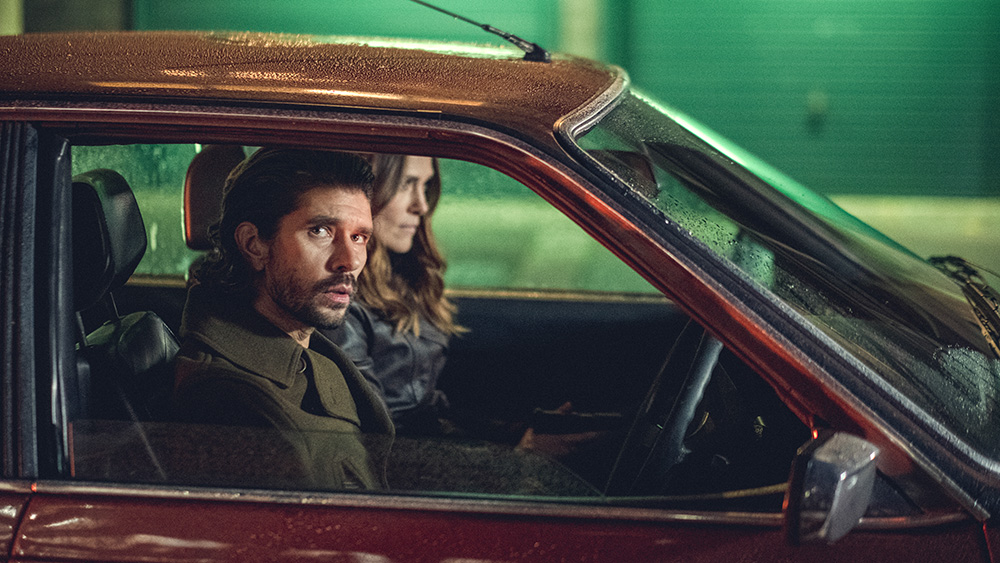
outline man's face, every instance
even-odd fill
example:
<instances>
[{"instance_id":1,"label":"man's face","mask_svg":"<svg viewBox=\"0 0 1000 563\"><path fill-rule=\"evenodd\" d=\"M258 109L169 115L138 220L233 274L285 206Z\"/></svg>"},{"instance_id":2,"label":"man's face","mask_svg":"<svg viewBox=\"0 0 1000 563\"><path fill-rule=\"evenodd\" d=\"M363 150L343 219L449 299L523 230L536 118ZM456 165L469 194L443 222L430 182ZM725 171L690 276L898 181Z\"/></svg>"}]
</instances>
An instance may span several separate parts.
<instances>
[{"instance_id":1,"label":"man's face","mask_svg":"<svg viewBox=\"0 0 1000 563\"><path fill-rule=\"evenodd\" d=\"M332 327L341 323L355 289L355 282L367 259L366 244L373 230L369 200L361 191L325 186L311 189L301 195L298 208L280 220L276 234L271 241L260 240L267 252L260 262L263 268L256 304L259 310L279 327L289 331Z\"/></svg>"}]
</instances>

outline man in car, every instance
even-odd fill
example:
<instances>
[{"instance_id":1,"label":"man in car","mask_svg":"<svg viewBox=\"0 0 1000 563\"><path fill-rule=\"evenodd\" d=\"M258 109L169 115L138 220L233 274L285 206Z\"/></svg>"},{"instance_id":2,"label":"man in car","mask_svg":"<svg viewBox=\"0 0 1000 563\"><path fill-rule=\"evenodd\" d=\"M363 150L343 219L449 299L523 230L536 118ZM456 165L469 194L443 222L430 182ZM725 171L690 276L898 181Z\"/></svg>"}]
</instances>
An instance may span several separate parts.
<instances>
[{"instance_id":1,"label":"man in car","mask_svg":"<svg viewBox=\"0 0 1000 563\"><path fill-rule=\"evenodd\" d=\"M393 425L385 406L342 351L315 329L332 327L341 323L354 292L356 277L366 263L366 244L373 228L370 207L372 175L368 163L357 155L313 150L261 149L237 167L226 182L222 216L214 232L214 247L197 273L190 288L180 330L181 346L176 365L175 406L182 421L263 428L289 445L307 483L325 488L373 488L384 486L372 461L378 457L364 446L370 435L392 440Z\"/></svg>"}]
</instances>

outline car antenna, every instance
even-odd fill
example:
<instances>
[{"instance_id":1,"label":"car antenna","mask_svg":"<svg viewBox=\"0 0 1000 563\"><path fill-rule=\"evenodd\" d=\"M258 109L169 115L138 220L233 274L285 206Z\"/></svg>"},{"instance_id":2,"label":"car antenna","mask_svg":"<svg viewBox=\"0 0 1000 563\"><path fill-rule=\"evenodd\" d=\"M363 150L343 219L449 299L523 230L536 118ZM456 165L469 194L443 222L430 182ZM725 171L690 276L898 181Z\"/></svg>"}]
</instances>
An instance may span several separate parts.
<instances>
[{"instance_id":1,"label":"car antenna","mask_svg":"<svg viewBox=\"0 0 1000 563\"><path fill-rule=\"evenodd\" d=\"M465 22L476 26L488 32L499 36L517 46L525 52L523 59L527 61L542 62L550 62L550 53L535 43L527 41L517 36L499 29L487 24L482 24L462 16L446 10L421 0L410 0L416 3L435 10Z\"/></svg>"}]
</instances>

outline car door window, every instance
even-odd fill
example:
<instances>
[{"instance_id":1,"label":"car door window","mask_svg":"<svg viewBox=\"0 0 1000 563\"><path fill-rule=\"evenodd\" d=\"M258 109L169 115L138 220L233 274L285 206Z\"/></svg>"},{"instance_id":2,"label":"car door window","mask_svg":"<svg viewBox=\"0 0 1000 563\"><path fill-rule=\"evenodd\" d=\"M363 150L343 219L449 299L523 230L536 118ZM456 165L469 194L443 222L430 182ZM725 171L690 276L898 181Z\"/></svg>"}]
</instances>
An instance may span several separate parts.
<instances>
[{"instance_id":1,"label":"car door window","mask_svg":"<svg viewBox=\"0 0 1000 563\"><path fill-rule=\"evenodd\" d=\"M447 259L446 286L453 287L545 289L656 293L655 289L606 249L526 187L502 174L486 167L452 159L441 159L442 199L434 217L435 233ZM187 248L183 240L183 207L181 200L186 171L191 160L201 147L194 144L156 144L146 145L79 146L74 148L73 163L74 174L97 168L110 168L123 174L129 181L143 210L149 245L136 273L154 276L184 276L198 253Z\"/></svg>"},{"instance_id":2,"label":"car door window","mask_svg":"<svg viewBox=\"0 0 1000 563\"><path fill-rule=\"evenodd\" d=\"M184 276L190 264L198 254L185 245L183 227L183 191L186 169L200 146L192 144L137 144L133 145L79 146L73 147L72 170L74 175L96 169L109 169L117 171L126 178L142 211L148 242L146 252L136 270L139 275L157 276L163 279L172 276Z\"/></svg>"},{"instance_id":3,"label":"car door window","mask_svg":"<svg viewBox=\"0 0 1000 563\"><path fill-rule=\"evenodd\" d=\"M358 470L384 476L390 490L426 494L486 494L507 497L606 499L611 473L621 471L620 456L640 404L663 377L664 362L674 342L689 323L686 315L653 291L649 284L531 190L494 169L458 160L441 160L442 196L432 224L448 264L447 287L479 291L455 294L459 322L470 330L453 341L442 383L462 424L462 432L445 437L412 436L364 436L368 467ZM92 481L310 490L340 489L342 481L316 471L309 457L318 444L338 444L336 434L296 435L265 429L187 424L134 412L116 415L97 409L70 421L70 473L73 478ZM708 502L727 490L750 490L759 510L778 511L789 459L808 433L760 379L733 356L724 351L706 397L689 429L693 454L671 474L672 486L633 490L623 494L648 498L683 495L687 502ZM120 173L133 189L145 223L147 250L131 283L122 289L116 303L123 313L152 307L176 332L185 293L185 276L199 253L185 247L182 193L187 165L202 147L188 144L80 146L73 147L73 174L109 167ZM103 320L86 310L81 316L86 332L97 330Z\"/></svg>"},{"instance_id":4,"label":"car door window","mask_svg":"<svg viewBox=\"0 0 1000 563\"><path fill-rule=\"evenodd\" d=\"M490 168L462 161L445 159L441 161L442 199L434 215L435 233L448 261L446 282L449 287L510 288L656 293L653 287L539 196L521 184Z\"/></svg>"}]
</instances>

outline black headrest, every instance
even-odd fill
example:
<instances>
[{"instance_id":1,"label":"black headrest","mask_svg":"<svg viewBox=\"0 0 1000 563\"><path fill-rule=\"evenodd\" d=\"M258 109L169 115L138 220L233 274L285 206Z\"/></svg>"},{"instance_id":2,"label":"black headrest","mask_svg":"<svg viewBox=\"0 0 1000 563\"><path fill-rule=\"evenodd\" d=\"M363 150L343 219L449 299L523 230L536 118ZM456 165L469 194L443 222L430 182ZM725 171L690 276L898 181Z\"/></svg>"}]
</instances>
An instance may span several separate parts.
<instances>
[{"instance_id":1,"label":"black headrest","mask_svg":"<svg viewBox=\"0 0 1000 563\"><path fill-rule=\"evenodd\" d=\"M78 311L89 308L109 292L123 286L132 274L145 252L147 241L145 228L133 193L125 179L119 173L106 169L97 169L73 177L73 224L74 288L75 306Z\"/></svg>"},{"instance_id":2,"label":"black headrest","mask_svg":"<svg viewBox=\"0 0 1000 563\"><path fill-rule=\"evenodd\" d=\"M186 174L184 192L184 222L186 243L190 249L204 251L212 248L208 229L221 218L221 209L225 182L229 174L246 157L242 147L234 145L206 145L191 161Z\"/></svg>"}]
</instances>

